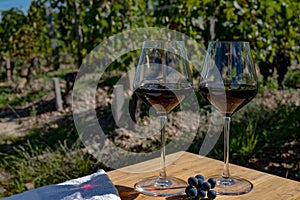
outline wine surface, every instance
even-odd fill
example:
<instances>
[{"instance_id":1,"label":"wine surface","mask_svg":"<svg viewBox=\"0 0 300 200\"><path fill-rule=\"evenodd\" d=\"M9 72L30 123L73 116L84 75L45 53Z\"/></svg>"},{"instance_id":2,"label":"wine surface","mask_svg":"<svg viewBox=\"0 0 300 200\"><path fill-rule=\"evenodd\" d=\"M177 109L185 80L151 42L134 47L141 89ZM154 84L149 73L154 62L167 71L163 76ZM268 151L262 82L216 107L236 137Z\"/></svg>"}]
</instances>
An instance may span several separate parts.
<instances>
[{"instance_id":1,"label":"wine surface","mask_svg":"<svg viewBox=\"0 0 300 200\"><path fill-rule=\"evenodd\" d=\"M172 111L174 108L184 100L184 98L191 94L192 90L192 86L188 83L163 83L165 84L157 83L148 83L141 86L135 90L136 95L143 101L149 105L154 107L158 115L165 115Z\"/></svg>"},{"instance_id":2,"label":"wine surface","mask_svg":"<svg viewBox=\"0 0 300 200\"><path fill-rule=\"evenodd\" d=\"M218 87L213 85L207 84L200 84L199 91L202 96L208 101L221 113L225 116L231 116L245 105L254 98L257 93L257 86L243 84L236 88L233 88L229 86L231 85L226 85L222 87Z\"/></svg>"}]
</instances>

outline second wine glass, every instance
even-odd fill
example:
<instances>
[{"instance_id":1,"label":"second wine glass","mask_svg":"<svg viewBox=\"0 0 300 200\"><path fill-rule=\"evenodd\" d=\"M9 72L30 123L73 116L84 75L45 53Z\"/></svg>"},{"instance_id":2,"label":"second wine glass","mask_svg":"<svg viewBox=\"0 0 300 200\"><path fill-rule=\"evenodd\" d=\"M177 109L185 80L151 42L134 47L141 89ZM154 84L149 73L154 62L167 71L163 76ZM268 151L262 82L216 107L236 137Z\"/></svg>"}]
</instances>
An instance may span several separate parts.
<instances>
[{"instance_id":1,"label":"second wine glass","mask_svg":"<svg viewBox=\"0 0 300 200\"><path fill-rule=\"evenodd\" d=\"M216 189L218 194L231 195L235 195L244 194L250 192L253 187L252 183L245 179L231 176L229 169L229 137L231 116L254 98L257 93L258 87L256 72L252 58L249 43L247 42L216 42L210 42L208 48L203 69L200 80L199 91L204 98L209 102L223 115L224 121L224 167L222 175L216 177L217 181Z\"/></svg>"},{"instance_id":2,"label":"second wine glass","mask_svg":"<svg viewBox=\"0 0 300 200\"><path fill-rule=\"evenodd\" d=\"M183 194L187 183L179 178L167 176L165 160L166 148L165 125L167 119L167 115L189 95L193 92L192 83L192 79L187 59L184 42L180 41L170 41L156 40L154 41L145 41L143 44L142 50L136 72L134 83L135 94L144 102L150 106L153 107L160 119L161 129L161 169L158 176L149 177L142 180L135 184L135 189L138 191L147 195L158 196L173 196Z\"/></svg>"}]
</instances>

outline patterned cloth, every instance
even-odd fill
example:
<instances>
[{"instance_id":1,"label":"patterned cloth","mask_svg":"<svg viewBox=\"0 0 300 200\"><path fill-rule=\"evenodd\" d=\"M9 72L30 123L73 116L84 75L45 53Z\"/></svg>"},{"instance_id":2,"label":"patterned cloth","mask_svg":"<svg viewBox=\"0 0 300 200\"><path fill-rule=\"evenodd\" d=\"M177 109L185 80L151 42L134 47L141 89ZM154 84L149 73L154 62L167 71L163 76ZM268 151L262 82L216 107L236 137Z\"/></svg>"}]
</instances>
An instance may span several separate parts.
<instances>
[{"instance_id":1,"label":"patterned cloth","mask_svg":"<svg viewBox=\"0 0 300 200\"><path fill-rule=\"evenodd\" d=\"M67 181L59 184L46 186L35 189L30 190L23 193L11 196L2 200L121 200L119 196L117 190L107 175L105 171L101 169L97 172L93 174L83 177Z\"/></svg>"}]
</instances>

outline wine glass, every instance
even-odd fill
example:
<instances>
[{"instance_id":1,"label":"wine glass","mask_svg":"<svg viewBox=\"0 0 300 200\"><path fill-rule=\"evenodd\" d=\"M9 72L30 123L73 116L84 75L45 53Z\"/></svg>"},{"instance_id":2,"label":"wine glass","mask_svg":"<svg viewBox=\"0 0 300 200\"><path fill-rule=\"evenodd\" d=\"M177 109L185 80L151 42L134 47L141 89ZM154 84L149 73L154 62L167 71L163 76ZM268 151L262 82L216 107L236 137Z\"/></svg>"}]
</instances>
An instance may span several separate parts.
<instances>
[{"instance_id":1,"label":"wine glass","mask_svg":"<svg viewBox=\"0 0 300 200\"><path fill-rule=\"evenodd\" d=\"M189 95L193 92L192 83L192 79L184 43L183 41L171 41L155 40L153 41L144 41L134 81L134 86L135 94L145 103L154 108L158 117L160 118L161 130L161 167L159 175L143 179L135 184L135 189L144 194L154 196L173 196L183 194L187 183L179 178L167 176L165 160L166 143L165 134L165 124L167 120L167 115Z\"/></svg>"},{"instance_id":2,"label":"wine glass","mask_svg":"<svg viewBox=\"0 0 300 200\"><path fill-rule=\"evenodd\" d=\"M217 181L216 190L218 194L229 195L236 195L248 193L252 190L253 184L249 181L245 179L231 176L229 168L229 137L231 116L254 98L258 90L258 85L255 67L252 58L249 43L241 41L232 42L228 41L211 41L209 44L204 64L200 79L199 90L200 94L218 110L223 115L224 121L224 125L223 129L224 133L224 168L221 176L215 177Z\"/></svg>"}]
</instances>

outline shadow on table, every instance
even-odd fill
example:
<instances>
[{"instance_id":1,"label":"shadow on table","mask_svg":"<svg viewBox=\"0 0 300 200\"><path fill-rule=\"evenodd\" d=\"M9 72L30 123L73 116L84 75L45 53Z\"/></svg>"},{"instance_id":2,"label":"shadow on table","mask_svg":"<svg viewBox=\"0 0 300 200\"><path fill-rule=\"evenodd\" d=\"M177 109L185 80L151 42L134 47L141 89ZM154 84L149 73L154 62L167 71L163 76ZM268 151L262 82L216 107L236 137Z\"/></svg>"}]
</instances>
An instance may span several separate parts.
<instances>
[{"instance_id":1,"label":"shadow on table","mask_svg":"<svg viewBox=\"0 0 300 200\"><path fill-rule=\"evenodd\" d=\"M140 193L134 190L134 188L127 187L118 185L115 185L115 186L119 193L119 195L121 199L132 200L136 199L137 197Z\"/></svg>"},{"instance_id":2,"label":"shadow on table","mask_svg":"<svg viewBox=\"0 0 300 200\"><path fill-rule=\"evenodd\" d=\"M133 200L137 198L140 193L133 188L117 185L115 185L115 186L119 193L120 198L126 200ZM191 199L186 195L178 195L180 196L166 197L166 200L186 200Z\"/></svg>"},{"instance_id":3,"label":"shadow on table","mask_svg":"<svg viewBox=\"0 0 300 200\"><path fill-rule=\"evenodd\" d=\"M167 197L166 200L190 200L191 198L186 195L181 195L177 196Z\"/></svg>"}]
</instances>

